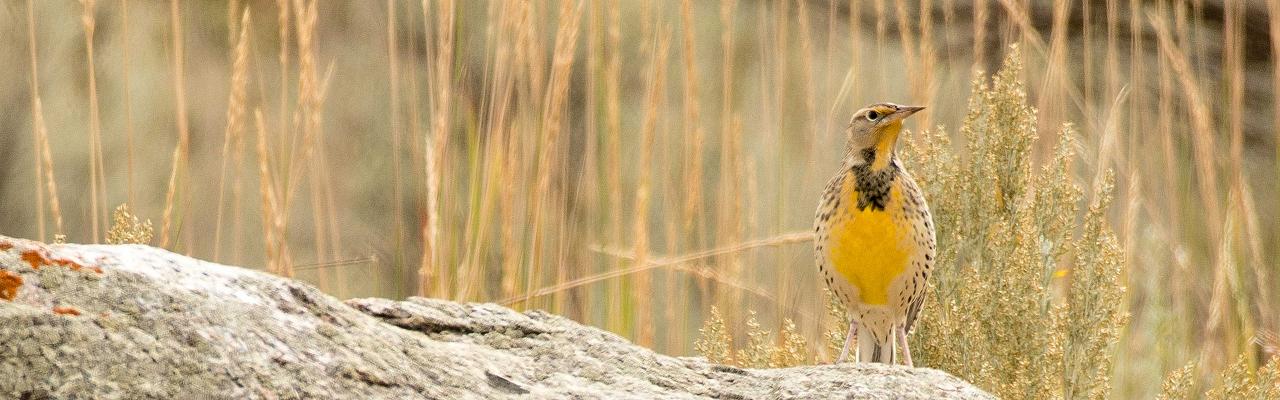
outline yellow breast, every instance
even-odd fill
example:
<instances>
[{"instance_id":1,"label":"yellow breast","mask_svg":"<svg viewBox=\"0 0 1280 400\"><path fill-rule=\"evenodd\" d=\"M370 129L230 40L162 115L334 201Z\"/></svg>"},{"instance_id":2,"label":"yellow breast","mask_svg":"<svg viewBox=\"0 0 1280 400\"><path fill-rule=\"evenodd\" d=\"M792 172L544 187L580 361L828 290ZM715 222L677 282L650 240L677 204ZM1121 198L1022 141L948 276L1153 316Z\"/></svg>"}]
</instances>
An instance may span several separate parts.
<instances>
[{"instance_id":1,"label":"yellow breast","mask_svg":"<svg viewBox=\"0 0 1280 400\"><path fill-rule=\"evenodd\" d=\"M871 206L861 210L855 210L857 202L857 191L845 190L845 197L840 203L849 205L850 209L839 211L852 214L847 218L839 218L839 222L831 227L829 243L829 256L833 269L859 290L862 303L872 305L888 304L888 293L891 282L905 271L910 262L908 248L902 239L908 228L895 221L893 213L901 209L901 194L896 186L890 190L889 201L884 210L875 211Z\"/></svg>"}]
</instances>

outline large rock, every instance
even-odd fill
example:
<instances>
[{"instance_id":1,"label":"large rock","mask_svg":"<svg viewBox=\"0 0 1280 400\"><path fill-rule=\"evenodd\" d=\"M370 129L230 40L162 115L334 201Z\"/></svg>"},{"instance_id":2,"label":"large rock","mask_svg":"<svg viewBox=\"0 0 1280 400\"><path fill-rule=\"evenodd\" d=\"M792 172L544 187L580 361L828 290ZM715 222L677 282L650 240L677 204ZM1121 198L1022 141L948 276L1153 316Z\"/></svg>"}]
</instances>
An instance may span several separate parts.
<instances>
[{"instance_id":1,"label":"large rock","mask_svg":"<svg viewBox=\"0 0 1280 400\"><path fill-rule=\"evenodd\" d=\"M634 345L613 334L539 311L520 313L494 304L464 304L421 298L398 301L379 299L337 300L306 284L246 269L214 264L145 246L51 245L0 236L0 398L227 398L299 399L526 398L881 398L888 399L987 398L991 396L941 371L877 365L820 366L765 370L743 369L711 364L701 359L664 356Z\"/></svg>"}]
</instances>

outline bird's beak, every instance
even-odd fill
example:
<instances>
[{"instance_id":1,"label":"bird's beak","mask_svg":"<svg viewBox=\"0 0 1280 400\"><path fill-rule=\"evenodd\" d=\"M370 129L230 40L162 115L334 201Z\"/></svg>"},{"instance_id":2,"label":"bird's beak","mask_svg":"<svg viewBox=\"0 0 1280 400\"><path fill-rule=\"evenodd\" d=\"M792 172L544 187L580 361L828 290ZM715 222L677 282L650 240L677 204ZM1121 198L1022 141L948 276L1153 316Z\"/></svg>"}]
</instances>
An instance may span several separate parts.
<instances>
[{"instance_id":1,"label":"bird's beak","mask_svg":"<svg viewBox=\"0 0 1280 400\"><path fill-rule=\"evenodd\" d=\"M898 110L891 115L894 121L902 120L919 111L920 111L926 108L923 106L900 106Z\"/></svg>"}]
</instances>

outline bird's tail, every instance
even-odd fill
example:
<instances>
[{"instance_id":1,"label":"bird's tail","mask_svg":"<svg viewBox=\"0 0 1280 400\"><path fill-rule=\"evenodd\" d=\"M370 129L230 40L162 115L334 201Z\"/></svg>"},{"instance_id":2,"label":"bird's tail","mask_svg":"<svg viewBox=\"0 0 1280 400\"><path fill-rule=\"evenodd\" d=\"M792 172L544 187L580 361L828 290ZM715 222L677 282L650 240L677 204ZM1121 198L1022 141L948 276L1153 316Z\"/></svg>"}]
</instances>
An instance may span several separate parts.
<instances>
[{"instance_id":1,"label":"bird's tail","mask_svg":"<svg viewBox=\"0 0 1280 400\"><path fill-rule=\"evenodd\" d=\"M858 329L858 348L857 359L859 363L872 362L893 364L895 352L894 346L893 333L892 329L882 332L872 332L872 329L864 329Z\"/></svg>"}]
</instances>

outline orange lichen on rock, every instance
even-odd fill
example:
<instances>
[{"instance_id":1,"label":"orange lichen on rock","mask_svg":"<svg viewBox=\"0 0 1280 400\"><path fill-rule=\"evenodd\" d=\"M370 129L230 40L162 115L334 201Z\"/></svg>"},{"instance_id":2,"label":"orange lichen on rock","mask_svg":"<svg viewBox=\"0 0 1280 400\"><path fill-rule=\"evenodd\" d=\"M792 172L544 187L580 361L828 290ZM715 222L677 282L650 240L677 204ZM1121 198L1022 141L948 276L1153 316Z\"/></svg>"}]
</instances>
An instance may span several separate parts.
<instances>
[{"instance_id":1,"label":"orange lichen on rock","mask_svg":"<svg viewBox=\"0 0 1280 400\"><path fill-rule=\"evenodd\" d=\"M21 253L21 258L32 266L32 268L37 269L44 265L48 262L46 258L37 250L28 250Z\"/></svg>"},{"instance_id":2,"label":"orange lichen on rock","mask_svg":"<svg viewBox=\"0 0 1280 400\"><path fill-rule=\"evenodd\" d=\"M0 270L0 299L11 301L16 297L18 288L23 284L23 280L21 276L13 274L5 270Z\"/></svg>"},{"instance_id":3,"label":"orange lichen on rock","mask_svg":"<svg viewBox=\"0 0 1280 400\"><path fill-rule=\"evenodd\" d=\"M74 271L80 271L83 267L82 265L73 261L65 259L56 259L52 261L61 266L66 267Z\"/></svg>"},{"instance_id":4,"label":"orange lichen on rock","mask_svg":"<svg viewBox=\"0 0 1280 400\"><path fill-rule=\"evenodd\" d=\"M74 271L78 271L82 269L83 265L67 259L51 259L46 256L39 250L28 250L21 253L21 258L32 266L33 269L38 269L43 266L50 265L59 265L70 269Z\"/></svg>"},{"instance_id":5,"label":"orange lichen on rock","mask_svg":"<svg viewBox=\"0 0 1280 400\"><path fill-rule=\"evenodd\" d=\"M56 314L65 315L72 315L77 316L81 315L81 311L73 307L62 306L54 307L52 311Z\"/></svg>"}]
</instances>

